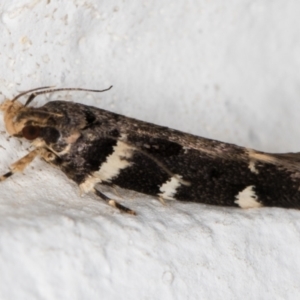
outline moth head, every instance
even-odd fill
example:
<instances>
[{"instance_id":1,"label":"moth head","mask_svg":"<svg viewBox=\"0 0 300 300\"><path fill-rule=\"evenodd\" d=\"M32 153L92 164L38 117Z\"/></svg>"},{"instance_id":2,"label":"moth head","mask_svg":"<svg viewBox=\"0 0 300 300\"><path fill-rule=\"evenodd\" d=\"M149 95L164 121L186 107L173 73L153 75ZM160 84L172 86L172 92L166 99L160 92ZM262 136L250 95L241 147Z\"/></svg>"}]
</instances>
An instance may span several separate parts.
<instances>
[{"instance_id":1,"label":"moth head","mask_svg":"<svg viewBox=\"0 0 300 300\"><path fill-rule=\"evenodd\" d=\"M7 132L11 135L15 135L19 134L24 126L24 122L17 122L18 116L22 111L25 108L23 104L18 101L14 101L6 99L0 106L0 110L4 112L4 119L5 125Z\"/></svg>"},{"instance_id":2,"label":"moth head","mask_svg":"<svg viewBox=\"0 0 300 300\"><path fill-rule=\"evenodd\" d=\"M46 111L43 107L27 107L18 101L6 100L0 106L0 110L2 110L4 114L4 119L6 130L10 135L24 138L33 143L34 146L38 147L42 147L46 146L51 148L55 148L58 152L65 148L67 143L63 138L60 142L59 140L61 136L60 128L56 127L55 120L63 117L58 114Z\"/></svg>"},{"instance_id":3,"label":"moth head","mask_svg":"<svg viewBox=\"0 0 300 300\"><path fill-rule=\"evenodd\" d=\"M6 129L9 134L15 136L23 136L26 138L28 134L33 132L33 129L30 127L36 127L46 125L49 119L52 115L38 108L31 108L25 106L18 101L9 100L5 100L0 106L0 110L4 111L4 120Z\"/></svg>"},{"instance_id":4,"label":"moth head","mask_svg":"<svg viewBox=\"0 0 300 300\"><path fill-rule=\"evenodd\" d=\"M74 143L80 136L80 129L86 126L86 122L85 118L82 118L81 113L74 108L74 109L70 111L69 106L65 101L59 101L49 102L45 105L41 107L30 107L28 106L36 96L43 94L61 91L65 91L76 90L83 91L102 92L110 89L110 88L103 90L95 90L76 88L48 89L51 87L43 87L23 92L19 94L11 100L5 100L0 106L0 110L2 110L4 114L4 120L6 129L9 134L13 136L22 137L34 143L35 146L41 147L46 146L52 149L56 152L62 152L70 143ZM24 105L18 101L19 98L30 93L31 93ZM67 117L72 112L72 118Z\"/></svg>"}]
</instances>

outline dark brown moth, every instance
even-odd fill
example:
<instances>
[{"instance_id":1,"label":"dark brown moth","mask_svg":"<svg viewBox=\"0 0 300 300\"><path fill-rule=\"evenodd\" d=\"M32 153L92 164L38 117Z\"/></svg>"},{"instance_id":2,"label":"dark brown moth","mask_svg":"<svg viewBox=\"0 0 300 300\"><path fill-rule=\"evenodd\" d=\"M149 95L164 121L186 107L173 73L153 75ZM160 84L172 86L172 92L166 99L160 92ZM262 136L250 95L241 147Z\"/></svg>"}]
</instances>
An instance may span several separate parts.
<instances>
[{"instance_id":1,"label":"dark brown moth","mask_svg":"<svg viewBox=\"0 0 300 300\"><path fill-rule=\"evenodd\" d=\"M132 210L105 196L101 191L101 185L117 186L157 197L162 202L169 200L189 201L214 205L233 206L244 208L252 208L266 206L275 206L287 208L300 208L300 153L270 154L200 137L127 117L94 107L66 101L52 101L40 107L29 107L30 102L38 95L67 89L49 89L45 87L21 93L12 100L5 100L0 108L4 113L4 119L7 132L13 136L30 140L34 149L25 156L11 165L10 171L0 177L0 180L5 180L16 172L21 172L37 155L59 169L78 184L82 193L94 192L109 204L125 212L135 214ZM25 105L16 100L27 93L31 93ZM97 92L98 90L87 90Z\"/></svg>"}]
</instances>

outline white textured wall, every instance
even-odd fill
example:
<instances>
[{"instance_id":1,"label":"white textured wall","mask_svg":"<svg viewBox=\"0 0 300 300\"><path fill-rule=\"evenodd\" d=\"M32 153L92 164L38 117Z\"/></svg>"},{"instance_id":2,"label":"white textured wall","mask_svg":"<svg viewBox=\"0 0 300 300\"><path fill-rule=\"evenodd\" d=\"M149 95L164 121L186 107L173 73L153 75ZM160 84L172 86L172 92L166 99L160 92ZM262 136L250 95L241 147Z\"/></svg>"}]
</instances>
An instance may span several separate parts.
<instances>
[{"instance_id":1,"label":"white textured wall","mask_svg":"<svg viewBox=\"0 0 300 300\"><path fill-rule=\"evenodd\" d=\"M33 105L40 105L50 99L71 99L130 116L212 138L273 152L299 150L300 72L300 1L235 0L193 1L123 1L119 0L61 1L57 0L29 1L14 0L0 2L0 88L3 99L12 97L20 91L46 85L104 88L114 84L112 91L101 94L72 93L56 94L48 98L39 97ZM246 211L193 204L170 203L164 208L157 200L132 193L119 192L125 204L138 212L137 218L121 214L90 196L79 197L76 185L68 181L58 170L54 170L40 161L36 161L26 171L0 184L0 299L101 299L147 299L298 299L300 289L300 238L300 212L295 210L269 209ZM8 137L1 119L0 128L0 171L5 174L9 165L27 152L28 144Z\"/></svg>"}]
</instances>

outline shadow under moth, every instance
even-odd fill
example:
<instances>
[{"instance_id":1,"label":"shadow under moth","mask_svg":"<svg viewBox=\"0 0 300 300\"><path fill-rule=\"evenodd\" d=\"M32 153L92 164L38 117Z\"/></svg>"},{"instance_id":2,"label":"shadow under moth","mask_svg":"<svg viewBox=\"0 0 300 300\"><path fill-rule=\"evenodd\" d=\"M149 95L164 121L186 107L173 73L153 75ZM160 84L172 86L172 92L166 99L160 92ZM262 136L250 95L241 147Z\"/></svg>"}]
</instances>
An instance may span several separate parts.
<instances>
[{"instance_id":1,"label":"shadow under moth","mask_svg":"<svg viewBox=\"0 0 300 300\"><path fill-rule=\"evenodd\" d=\"M65 90L79 90L95 92L103 92L98 90L76 89L51 89L43 87L18 94L13 100L5 100L0 107L3 112L6 129L9 134L18 138L24 138L31 141L33 150L10 166L10 171L0 177L1 181L24 169L37 155L66 174L68 178L76 182L83 194L93 192L110 205L126 213L135 214L132 210L111 199L101 192L101 185L117 186L157 197L163 203L167 200L189 201L214 205L233 206L244 208L253 208L265 206L275 206L287 208L299 208L300 200L300 153L271 154L196 136L131 118L94 107L66 101L51 101L40 107L29 107L30 103L37 95ZM31 94L24 105L17 99L27 94Z\"/></svg>"}]
</instances>

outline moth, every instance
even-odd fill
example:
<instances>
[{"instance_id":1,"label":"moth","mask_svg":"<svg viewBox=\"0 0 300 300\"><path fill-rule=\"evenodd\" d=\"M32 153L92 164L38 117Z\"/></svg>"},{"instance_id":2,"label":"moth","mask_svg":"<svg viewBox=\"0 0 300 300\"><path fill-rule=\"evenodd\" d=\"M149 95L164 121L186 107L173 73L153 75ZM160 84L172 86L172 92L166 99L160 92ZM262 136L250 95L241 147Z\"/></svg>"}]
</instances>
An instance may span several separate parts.
<instances>
[{"instance_id":1,"label":"moth","mask_svg":"<svg viewBox=\"0 0 300 300\"><path fill-rule=\"evenodd\" d=\"M5 100L0 107L3 112L6 129L9 134L17 138L24 138L32 142L33 150L10 166L10 171L0 177L1 182L16 173L21 172L37 155L51 165L60 169L69 178L78 184L81 192L85 194L92 192L112 206L126 213L135 214L132 210L111 199L101 192L101 185L117 186L157 197L163 203L168 200L189 201L208 204L246 208L255 208L265 206L275 206L287 208L300 208L300 153L271 154L197 136L145 122L87 105L65 101L51 101L40 107L29 107L31 102L37 95L65 90L79 90L95 92L101 92L106 90L68 89L50 89L50 87L44 87L23 92L11 100ZM24 105L18 101L20 96L30 95Z\"/></svg>"}]
</instances>

